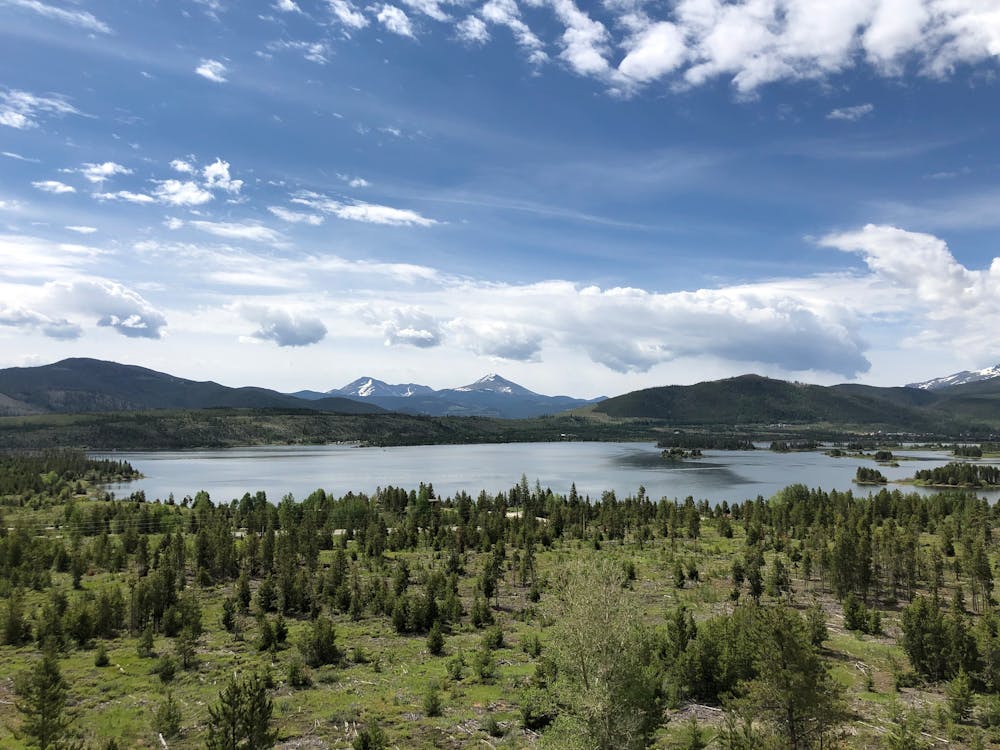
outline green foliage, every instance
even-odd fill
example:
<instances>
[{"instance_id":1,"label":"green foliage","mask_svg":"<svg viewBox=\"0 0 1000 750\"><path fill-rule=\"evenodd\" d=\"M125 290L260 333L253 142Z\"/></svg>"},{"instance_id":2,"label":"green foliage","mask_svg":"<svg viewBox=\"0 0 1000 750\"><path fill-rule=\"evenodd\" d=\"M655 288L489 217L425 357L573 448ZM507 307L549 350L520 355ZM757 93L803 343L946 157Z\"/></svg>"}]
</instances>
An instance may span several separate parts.
<instances>
[{"instance_id":1,"label":"green foliage","mask_svg":"<svg viewBox=\"0 0 1000 750\"><path fill-rule=\"evenodd\" d=\"M78 746L67 737L71 718L66 710L69 693L69 687L59 668L57 653L51 643L44 648L42 657L31 670L20 674L15 683L16 700L15 705L21 716L20 732L28 741L30 745L35 745L42 750L66 750Z\"/></svg>"},{"instance_id":2,"label":"green foliage","mask_svg":"<svg viewBox=\"0 0 1000 750\"><path fill-rule=\"evenodd\" d=\"M157 707L153 719L153 729L168 739L176 738L180 733L182 717L180 708L171 691L167 691L164 698Z\"/></svg>"},{"instance_id":3,"label":"green foliage","mask_svg":"<svg viewBox=\"0 0 1000 750\"><path fill-rule=\"evenodd\" d=\"M206 746L209 750L266 750L275 744L277 733L272 726L273 703L268 695L264 678L256 673L242 680L232 677L220 694L218 703L209 707L209 728Z\"/></svg>"},{"instance_id":4,"label":"green foliage","mask_svg":"<svg viewBox=\"0 0 1000 750\"><path fill-rule=\"evenodd\" d=\"M306 663L311 667L316 667L339 662L342 655L336 644L336 633L334 624L328 617L322 616L314 620L305 637L299 644L299 648Z\"/></svg>"},{"instance_id":5,"label":"green foliage","mask_svg":"<svg viewBox=\"0 0 1000 750\"><path fill-rule=\"evenodd\" d=\"M352 744L353 750L385 750L388 746L388 740L378 721L374 720L369 720L359 731Z\"/></svg>"},{"instance_id":6,"label":"green foliage","mask_svg":"<svg viewBox=\"0 0 1000 750\"><path fill-rule=\"evenodd\" d=\"M422 705L425 715L429 717L436 717L441 715L442 711L442 702L440 688L436 680L432 680L428 685L424 693Z\"/></svg>"},{"instance_id":7,"label":"green foliage","mask_svg":"<svg viewBox=\"0 0 1000 750\"><path fill-rule=\"evenodd\" d=\"M428 634L427 641L427 647L429 652L435 656L439 656L443 653L444 647L444 636L441 628L440 621L435 621Z\"/></svg>"},{"instance_id":8,"label":"green foliage","mask_svg":"<svg viewBox=\"0 0 1000 750\"><path fill-rule=\"evenodd\" d=\"M964 722L970 717L973 705L973 696L971 684L969 677L963 668L947 685L945 690L949 709L952 719L957 722Z\"/></svg>"},{"instance_id":9,"label":"green foliage","mask_svg":"<svg viewBox=\"0 0 1000 750\"><path fill-rule=\"evenodd\" d=\"M658 697L655 671L649 668L652 658L652 634L642 622L636 602L630 596L620 568L603 560L594 568L578 565L568 567L558 597L558 612L552 630L552 658L556 668L555 693L567 717L591 745L600 748L644 748L647 736L658 720Z\"/></svg>"}]
</instances>

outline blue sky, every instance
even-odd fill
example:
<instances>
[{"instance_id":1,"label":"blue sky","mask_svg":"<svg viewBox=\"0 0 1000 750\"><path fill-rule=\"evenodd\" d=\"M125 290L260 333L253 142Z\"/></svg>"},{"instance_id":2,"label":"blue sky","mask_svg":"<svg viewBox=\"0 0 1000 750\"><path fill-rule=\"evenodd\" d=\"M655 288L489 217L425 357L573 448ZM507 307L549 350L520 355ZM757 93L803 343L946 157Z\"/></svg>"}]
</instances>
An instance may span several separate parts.
<instances>
[{"instance_id":1,"label":"blue sky","mask_svg":"<svg viewBox=\"0 0 1000 750\"><path fill-rule=\"evenodd\" d=\"M107 358L228 384L327 390L365 374L392 381L455 387L495 370L539 392L592 396L752 372L822 383L856 381L889 386L1000 360L1000 261L992 272L1000 223L1000 156L998 152L1000 5L979 0L682 0L678 2L539 0L353 2L349 0L62 2L54 0L0 0L0 366L39 364L74 355Z\"/></svg>"}]
</instances>

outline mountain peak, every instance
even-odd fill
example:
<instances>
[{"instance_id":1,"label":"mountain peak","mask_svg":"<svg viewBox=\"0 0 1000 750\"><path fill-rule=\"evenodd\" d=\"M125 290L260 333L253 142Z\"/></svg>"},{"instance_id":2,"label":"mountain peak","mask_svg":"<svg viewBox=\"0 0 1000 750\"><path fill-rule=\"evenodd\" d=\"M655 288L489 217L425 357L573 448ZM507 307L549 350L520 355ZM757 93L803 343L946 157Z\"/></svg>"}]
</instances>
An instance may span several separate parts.
<instances>
[{"instance_id":1,"label":"mountain peak","mask_svg":"<svg viewBox=\"0 0 1000 750\"><path fill-rule=\"evenodd\" d=\"M925 390L935 390L987 380L1000 377L1000 363L983 369L971 371L963 371L949 375L920 382L907 384L907 387Z\"/></svg>"},{"instance_id":2,"label":"mountain peak","mask_svg":"<svg viewBox=\"0 0 1000 750\"><path fill-rule=\"evenodd\" d=\"M390 384L366 375L353 381L342 388L329 391L330 395L365 398L380 397L409 397L415 395L432 393L433 389L427 386L412 383L402 384Z\"/></svg>"},{"instance_id":3,"label":"mountain peak","mask_svg":"<svg viewBox=\"0 0 1000 750\"><path fill-rule=\"evenodd\" d=\"M504 378L496 373L489 373L470 384L457 388L453 390L465 392L476 391L488 391L511 395L535 395L531 391L515 383Z\"/></svg>"}]
</instances>

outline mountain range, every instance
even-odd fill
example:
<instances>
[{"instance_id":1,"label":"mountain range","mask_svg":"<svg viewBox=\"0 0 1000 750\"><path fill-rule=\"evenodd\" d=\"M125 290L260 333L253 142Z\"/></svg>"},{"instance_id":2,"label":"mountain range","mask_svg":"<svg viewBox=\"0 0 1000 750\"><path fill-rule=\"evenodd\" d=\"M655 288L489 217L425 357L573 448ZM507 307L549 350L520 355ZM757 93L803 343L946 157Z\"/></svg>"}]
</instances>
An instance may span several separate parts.
<instances>
[{"instance_id":1,"label":"mountain range","mask_svg":"<svg viewBox=\"0 0 1000 750\"><path fill-rule=\"evenodd\" d=\"M436 390L428 386L413 383L392 384L370 377L362 377L340 388L325 392L300 391L290 395L305 399L316 399L332 397L341 397L374 404L391 411L434 416L487 416L503 418L528 418L552 414L599 402L602 398L587 400L564 396L547 396L536 393L497 374L491 373L470 384L453 388Z\"/></svg>"},{"instance_id":2,"label":"mountain range","mask_svg":"<svg viewBox=\"0 0 1000 750\"><path fill-rule=\"evenodd\" d=\"M1000 428L1000 376L960 384L885 388L855 384L819 386L748 375L685 386L661 386L590 402L565 396L541 396L494 373L462 387L438 390L412 383L391 385L367 376L325 393L304 391L293 395L256 387L231 388L209 381L192 381L141 367L78 357L43 366L0 370L0 415L231 408L269 409L295 413L382 414L387 410L413 415L524 418L569 411L578 418L661 420L671 425L738 426L765 425L821 425L849 429L959 433L968 427Z\"/></svg>"},{"instance_id":3,"label":"mountain range","mask_svg":"<svg viewBox=\"0 0 1000 750\"><path fill-rule=\"evenodd\" d=\"M390 385L370 377L361 378L342 388L327 392L303 391L287 394L259 387L230 388L211 381L202 382L185 379L141 367L85 358L71 358L47 366L0 369L0 416L14 416L34 414L133 411L155 409L253 408L305 410L347 414L379 413L386 410L434 416L485 416L510 419L534 417L561 412L595 402L563 396L543 396L492 373L469 385L437 391L427 386L414 384Z\"/></svg>"}]
</instances>

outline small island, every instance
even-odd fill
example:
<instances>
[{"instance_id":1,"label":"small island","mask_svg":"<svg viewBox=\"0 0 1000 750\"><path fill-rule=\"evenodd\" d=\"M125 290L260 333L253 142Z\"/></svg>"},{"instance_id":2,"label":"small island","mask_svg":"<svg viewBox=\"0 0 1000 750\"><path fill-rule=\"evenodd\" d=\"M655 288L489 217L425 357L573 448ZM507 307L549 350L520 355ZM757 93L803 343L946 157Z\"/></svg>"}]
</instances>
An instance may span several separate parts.
<instances>
[{"instance_id":1,"label":"small island","mask_svg":"<svg viewBox=\"0 0 1000 750\"><path fill-rule=\"evenodd\" d=\"M677 446L661 451L661 457L668 460L681 460L703 458L702 450L698 448L693 448L689 450Z\"/></svg>"},{"instance_id":2,"label":"small island","mask_svg":"<svg viewBox=\"0 0 1000 750\"><path fill-rule=\"evenodd\" d=\"M918 486L937 488L979 488L1000 486L1000 466L961 462L953 462L944 466L918 471L910 482Z\"/></svg>"},{"instance_id":3,"label":"small island","mask_svg":"<svg viewBox=\"0 0 1000 750\"><path fill-rule=\"evenodd\" d=\"M887 484L888 480L879 470L865 467L858 467L854 481L857 485L883 485Z\"/></svg>"}]
</instances>

